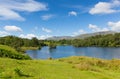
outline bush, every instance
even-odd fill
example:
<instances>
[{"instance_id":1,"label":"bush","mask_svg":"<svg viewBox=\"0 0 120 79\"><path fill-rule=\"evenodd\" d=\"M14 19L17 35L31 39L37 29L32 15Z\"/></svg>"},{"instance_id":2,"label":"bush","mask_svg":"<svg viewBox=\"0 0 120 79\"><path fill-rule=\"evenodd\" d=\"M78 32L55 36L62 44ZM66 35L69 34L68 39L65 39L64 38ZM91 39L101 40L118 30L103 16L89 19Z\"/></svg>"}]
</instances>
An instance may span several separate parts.
<instances>
[{"instance_id":1,"label":"bush","mask_svg":"<svg viewBox=\"0 0 120 79\"><path fill-rule=\"evenodd\" d=\"M6 57L16 59L20 59L18 60L23 59L32 59L27 55L25 55L18 52L14 49L8 46L2 45L0 45L0 57Z\"/></svg>"}]
</instances>

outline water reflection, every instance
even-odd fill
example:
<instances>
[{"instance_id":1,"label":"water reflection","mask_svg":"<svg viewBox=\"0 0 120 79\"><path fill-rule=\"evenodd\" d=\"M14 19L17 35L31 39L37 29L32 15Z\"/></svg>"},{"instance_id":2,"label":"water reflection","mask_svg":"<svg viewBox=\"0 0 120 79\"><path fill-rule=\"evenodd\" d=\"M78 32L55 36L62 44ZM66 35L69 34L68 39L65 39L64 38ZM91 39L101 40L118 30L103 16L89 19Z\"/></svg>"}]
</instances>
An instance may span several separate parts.
<instances>
[{"instance_id":1,"label":"water reflection","mask_svg":"<svg viewBox=\"0 0 120 79\"><path fill-rule=\"evenodd\" d=\"M107 59L120 58L120 48L110 48L96 47L78 47L78 48L71 46L58 46L54 49L49 49L49 47L45 46L47 47L44 47L40 50L29 50L25 52L32 57L34 59L46 59L51 57L54 58L59 58L73 56L86 56L98 58Z\"/></svg>"}]
</instances>

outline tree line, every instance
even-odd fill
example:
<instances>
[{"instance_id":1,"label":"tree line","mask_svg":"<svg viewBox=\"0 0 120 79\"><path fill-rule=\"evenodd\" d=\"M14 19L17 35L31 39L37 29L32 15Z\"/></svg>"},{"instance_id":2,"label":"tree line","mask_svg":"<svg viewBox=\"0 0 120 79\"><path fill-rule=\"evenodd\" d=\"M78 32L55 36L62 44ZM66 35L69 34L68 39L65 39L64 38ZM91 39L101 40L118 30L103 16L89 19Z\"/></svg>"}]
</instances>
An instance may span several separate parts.
<instances>
[{"instance_id":1,"label":"tree line","mask_svg":"<svg viewBox=\"0 0 120 79\"><path fill-rule=\"evenodd\" d=\"M44 46L43 41L42 39L41 41L36 38L35 37L31 39L27 39L21 38L14 36L7 36L5 37L0 37L0 44L2 45L6 45L14 48L18 51L21 51L21 49L19 48L24 47L38 47L41 48L39 47Z\"/></svg>"},{"instance_id":2,"label":"tree line","mask_svg":"<svg viewBox=\"0 0 120 79\"><path fill-rule=\"evenodd\" d=\"M18 51L21 51L21 49L19 48L24 47L37 47L41 48L43 46L47 46L55 48L56 46L61 45L72 45L76 47L85 47L92 46L107 47L120 47L120 33L115 33L117 34L100 35L93 36L86 38L82 39L78 38L80 39L74 39L68 40L64 39L55 41L56 40L39 40L36 38L35 37L31 39L20 38L15 36L12 36L0 37L0 44L3 45L7 45L14 48Z\"/></svg>"},{"instance_id":3,"label":"tree line","mask_svg":"<svg viewBox=\"0 0 120 79\"><path fill-rule=\"evenodd\" d=\"M72 45L76 47L87 47L91 46L98 47L120 47L120 33L116 33L114 34L100 35L93 36L82 39L81 38L77 39L73 39L69 40L71 39L68 40L64 39L56 41L51 40L50 43L51 41L55 43L57 44L55 45Z\"/></svg>"},{"instance_id":4,"label":"tree line","mask_svg":"<svg viewBox=\"0 0 120 79\"><path fill-rule=\"evenodd\" d=\"M117 33L115 34L101 35L94 36L83 39L77 39L71 40L71 45L78 47L85 46L93 46L106 47L120 47L120 33Z\"/></svg>"}]
</instances>

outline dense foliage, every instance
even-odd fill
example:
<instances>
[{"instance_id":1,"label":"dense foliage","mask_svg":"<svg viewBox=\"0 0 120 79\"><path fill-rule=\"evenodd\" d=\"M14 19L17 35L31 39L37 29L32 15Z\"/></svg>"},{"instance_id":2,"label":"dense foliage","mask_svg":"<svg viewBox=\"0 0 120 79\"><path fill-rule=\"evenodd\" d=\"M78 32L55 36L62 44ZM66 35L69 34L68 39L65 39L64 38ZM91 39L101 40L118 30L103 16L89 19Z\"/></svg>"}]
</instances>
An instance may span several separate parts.
<instances>
[{"instance_id":1,"label":"dense foliage","mask_svg":"<svg viewBox=\"0 0 120 79\"><path fill-rule=\"evenodd\" d=\"M106 47L119 47L120 45L120 33L117 33L115 34L101 35L94 36L87 38L83 39L79 39L71 40L71 44L77 47L86 46L93 46Z\"/></svg>"},{"instance_id":2,"label":"dense foliage","mask_svg":"<svg viewBox=\"0 0 120 79\"><path fill-rule=\"evenodd\" d=\"M36 38L29 39L25 39L13 36L7 36L5 37L1 37L0 40L0 44L9 46L14 48L18 51L21 51L21 47L38 47L39 48L44 45L42 41L41 39L41 41Z\"/></svg>"},{"instance_id":3,"label":"dense foliage","mask_svg":"<svg viewBox=\"0 0 120 79\"><path fill-rule=\"evenodd\" d=\"M82 39L81 38L77 39L73 39L69 40L64 39L57 41L53 41L59 45L72 45L78 47L84 47L82 46L86 47L90 46L103 47L120 47L120 33L115 33L117 34L112 34L102 35L98 35L89 37Z\"/></svg>"},{"instance_id":4,"label":"dense foliage","mask_svg":"<svg viewBox=\"0 0 120 79\"><path fill-rule=\"evenodd\" d=\"M16 59L31 59L28 55L24 55L19 53L14 49L8 46L2 45L0 45L0 57L4 57Z\"/></svg>"}]
</instances>

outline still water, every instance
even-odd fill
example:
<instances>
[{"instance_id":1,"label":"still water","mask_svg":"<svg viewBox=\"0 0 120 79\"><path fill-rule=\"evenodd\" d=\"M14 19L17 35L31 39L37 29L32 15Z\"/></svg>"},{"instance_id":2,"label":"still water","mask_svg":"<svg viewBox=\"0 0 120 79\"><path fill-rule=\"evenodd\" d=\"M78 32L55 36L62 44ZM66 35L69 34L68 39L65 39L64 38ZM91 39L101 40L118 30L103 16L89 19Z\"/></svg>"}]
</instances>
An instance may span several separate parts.
<instances>
[{"instance_id":1,"label":"still water","mask_svg":"<svg viewBox=\"0 0 120 79\"><path fill-rule=\"evenodd\" d=\"M68 46L57 46L57 48L55 49L49 49L49 47L45 46L47 47L44 47L40 50L30 50L26 51L26 55L27 54L34 59L46 59L51 57L54 58L60 58L72 56L85 56L98 58L107 59L119 58L120 60L120 48L112 48L104 47L106 48L102 47L80 47L76 48L78 47Z\"/></svg>"}]
</instances>

